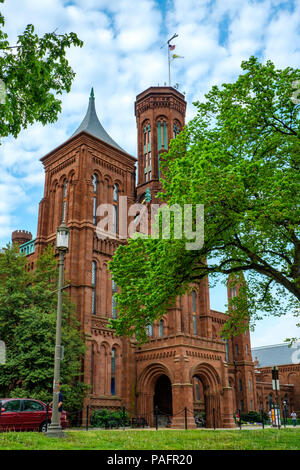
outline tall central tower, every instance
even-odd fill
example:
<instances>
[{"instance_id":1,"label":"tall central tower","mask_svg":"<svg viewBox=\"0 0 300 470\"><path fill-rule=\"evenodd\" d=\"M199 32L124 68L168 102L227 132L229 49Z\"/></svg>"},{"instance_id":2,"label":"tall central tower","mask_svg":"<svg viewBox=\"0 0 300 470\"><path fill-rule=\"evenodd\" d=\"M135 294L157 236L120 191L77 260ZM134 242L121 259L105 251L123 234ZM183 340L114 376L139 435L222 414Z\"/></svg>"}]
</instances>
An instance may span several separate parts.
<instances>
[{"instance_id":1,"label":"tall central tower","mask_svg":"<svg viewBox=\"0 0 300 470\"><path fill-rule=\"evenodd\" d=\"M182 129L185 122L186 102L183 95L178 91L171 87L151 87L138 95L135 104L135 112L137 124L138 170L138 174L137 197L139 202L143 199L147 188L149 188L152 198L155 197L156 192L162 188L159 182L160 174L160 155L168 150L170 139L174 138Z\"/></svg>"}]
</instances>

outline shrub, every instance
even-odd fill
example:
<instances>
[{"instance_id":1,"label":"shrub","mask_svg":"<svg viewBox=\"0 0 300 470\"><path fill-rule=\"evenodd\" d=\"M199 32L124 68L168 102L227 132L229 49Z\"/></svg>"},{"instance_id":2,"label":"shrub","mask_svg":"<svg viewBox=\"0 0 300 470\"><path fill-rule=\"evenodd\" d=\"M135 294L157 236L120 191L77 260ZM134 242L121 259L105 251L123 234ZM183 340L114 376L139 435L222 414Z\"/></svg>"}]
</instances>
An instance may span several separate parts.
<instances>
[{"instance_id":1,"label":"shrub","mask_svg":"<svg viewBox=\"0 0 300 470\"><path fill-rule=\"evenodd\" d=\"M241 413L241 417L242 421L246 422L250 422L252 423L256 422L258 423L262 423L262 417L261 413L255 412L256 411L251 411L247 413ZM268 417L267 413L263 412L263 415L264 423L267 423L269 418Z\"/></svg>"},{"instance_id":2,"label":"shrub","mask_svg":"<svg viewBox=\"0 0 300 470\"><path fill-rule=\"evenodd\" d=\"M287 418L287 420L286 424L289 425L293 425L293 422L291 418ZM298 417L296 420L296 425L299 425L300 424L300 420ZM282 422L283 424L283 419Z\"/></svg>"},{"instance_id":3,"label":"shrub","mask_svg":"<svg viewBox=\"0 0 300 470\"><path fill-rule=\"evenodd\" d=\"M127 426L129 423L129 417L127 412L125 410L125 423L123 423L123 410L116 411L112 411L107 409L94 410L91 416L91 427L109 428L113 428L120 427L124 425Z\"/></svg>"}]
</instances>

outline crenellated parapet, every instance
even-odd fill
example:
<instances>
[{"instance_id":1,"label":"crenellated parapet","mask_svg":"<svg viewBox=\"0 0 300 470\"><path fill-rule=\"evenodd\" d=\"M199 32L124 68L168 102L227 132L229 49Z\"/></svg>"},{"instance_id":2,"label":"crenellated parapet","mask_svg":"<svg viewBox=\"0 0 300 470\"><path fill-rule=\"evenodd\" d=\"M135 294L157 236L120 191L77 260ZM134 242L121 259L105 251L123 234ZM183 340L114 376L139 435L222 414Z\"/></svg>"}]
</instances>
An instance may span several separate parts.
<instances>
[{"instance_id":1,"label":"crenellated parapet","mask_svg":"<svg viewBox=\"0 0 300 470\"><path fill-rule=\"evenodd\" d=\"M32 233L26 230L14 230L16 231L12 232L12 243L16 243L19 245L21 245L28 242L32 240Z\"/></svg>"}]
</instances>

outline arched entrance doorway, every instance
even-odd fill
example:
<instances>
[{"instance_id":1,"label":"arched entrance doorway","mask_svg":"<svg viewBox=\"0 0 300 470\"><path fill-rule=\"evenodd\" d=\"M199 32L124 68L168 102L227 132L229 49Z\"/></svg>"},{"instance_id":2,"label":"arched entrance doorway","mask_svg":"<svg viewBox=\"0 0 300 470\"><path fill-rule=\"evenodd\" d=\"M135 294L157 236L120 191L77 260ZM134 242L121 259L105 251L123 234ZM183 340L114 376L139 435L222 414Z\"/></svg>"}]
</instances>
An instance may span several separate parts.
<instances>
[{"instance_id":1,"label":"arched entrance doorway","mask_svg":"<svg viewBox=\"0 0 300 470\"><path fill-rule=\"evenodd\" d=\"M219 386L220 380L216 371L209 364L200 364L193 368L191 374L191 378L193 386L194 396L194 412L195 416L200 417L204 422L205 427L211 428L215 425L217 427L221 427L220 394Z\"/></svg>"},{"instance_id":2,"label":"arched entrance doorway","mask_svg":"<svg viewBox=\"0 0 300 470\"><path fill-rule=\"evenodd\" d=\"M165 375L161 375L157 380L155 384L153 401L154 411L157 406L159 425L166 426L168 421L168 416L172 416L172 389L170 379Z\"/></svg>"},{"instance_id":3,"label":"arched entrance doorway","mask_svg":"<svg viewBox=\"0 0 300 470\"><path fill-rule=\"evenodd\" d=\"M203 385L199 377L198 376L194 376L192 380L193 388L193 392L194 414L195 420L197 427L204 427L205 423L205 416L206 412L205 405L205 397L204 392Z\"/></svg>"},{"instance_id":4,"label":"arched entrance doorway","mask_svg":"<svg viewBox=\"0 0 300 470\"><path fill-rule=\"evenodd\" d=\"M172 415L172 382L173 378L172 371L167 368L163 363L153 363L145 367L141 372L138 377L136 414L145 418L150 426L155 426L155 406L157 406L161 416L165 416L162 423L160 417L160 426L166 425L168 415Z\"/></svg>"}]
</instances>

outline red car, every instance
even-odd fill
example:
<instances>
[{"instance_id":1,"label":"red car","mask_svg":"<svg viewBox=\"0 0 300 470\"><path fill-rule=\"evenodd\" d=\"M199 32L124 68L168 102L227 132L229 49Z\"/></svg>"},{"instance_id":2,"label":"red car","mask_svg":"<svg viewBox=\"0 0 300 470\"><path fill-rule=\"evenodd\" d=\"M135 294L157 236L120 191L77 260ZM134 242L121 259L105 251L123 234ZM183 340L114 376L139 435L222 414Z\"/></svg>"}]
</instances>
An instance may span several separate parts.
<instances>
[{"instance_id":1,"label":"red car","mask_svg":"<svg viewBox=\"0 0 300 470\"><path fill-rule=\"evenodd\" d=\"M45 432L47 428L47 405L39 400L33 399L22 399L12 398L10 399L0 399L1 412L0 415L0 430L11 431L18 430L37 430L41 432ZM68 423L65 410L61 414L61 424L62 428L66 428ZM51 423L52 409L48 408L48 425Z\"/></svg>"}]
</instances>

